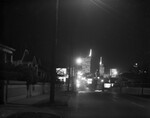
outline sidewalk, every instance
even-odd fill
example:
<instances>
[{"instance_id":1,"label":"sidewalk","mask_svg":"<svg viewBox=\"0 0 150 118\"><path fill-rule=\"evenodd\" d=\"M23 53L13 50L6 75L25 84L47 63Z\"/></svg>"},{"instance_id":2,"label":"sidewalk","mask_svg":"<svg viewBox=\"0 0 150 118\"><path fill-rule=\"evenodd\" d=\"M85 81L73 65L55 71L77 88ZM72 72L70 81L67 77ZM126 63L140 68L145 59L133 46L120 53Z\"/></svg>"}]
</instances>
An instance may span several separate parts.
<instances>
[{"instance_id":1,"label":"sidewalk","mask_svg":"<svg viewBox=\"0 0 150 118\"><path fill-rule=\"evenodd\" d=\"M46 93L44 94L33 96L26 98L26 97L18 99L8 102L4 106L11 104L22 105L27 105L25 106L29 105L32 105L38 103L42 101L47 101L45 100L49 101L50 97L49 99L50 95L50 93ZM71 92L67 92L64 86L58 88L57 86L55 89L55 101L57 102L58 101L62 101L63 102L68 101L66 99L73 93ZM2 106L4 105L0 105L0 107ZM59 99L62 98L64 99Z\"/></svg>"},{"instance_id":2,"label":"sidewalk","mask_svg":"<svg viewBox=\"0 0 150 118\"><path fill-rule=\"evenodd\" d=\"M57 90L55 93L55 103L51 104L49 101L49 94L47 94L36 96L30 98L26 98L18 100L8 103L4 105L0 105L0 118L2 117L3 118L9 115L19 112L34 112L38 113L36 112L48 113L57 115L62 116L63 112L64 109L67 108L68 103L69 99L72 94L72 92L69 92Z\"/></svg>"},{"instance_id":3,"label":"sidewalk","mask_svg":"<svg viewBox=\"0 0 150 118\"><path fill-rule=\"evenodd\" d=\"M7 103L6 105L13 104L11 105L15 104L18 105L16 104L20 105L24 105L27 106L28 105L32 105L38 103L40 101L45 100L49 98L49 94L42 94L44 95L33 96L29 98L24 98L17 100L12 101Z\"/></svg>"},{"instance_id":4,"label":"sidewalk","mask_svg":"<svg viewBox=\"0 0 150 118\"><path fill-rule=\"evenodd\" d=\"M131 99L135 99L141 102L145 102L149 103L150 101L150 95L136 95L124 93L112 92L110 93L115 94L122 96L123 97L127 97Z\"/></svg>"}]
</instances>

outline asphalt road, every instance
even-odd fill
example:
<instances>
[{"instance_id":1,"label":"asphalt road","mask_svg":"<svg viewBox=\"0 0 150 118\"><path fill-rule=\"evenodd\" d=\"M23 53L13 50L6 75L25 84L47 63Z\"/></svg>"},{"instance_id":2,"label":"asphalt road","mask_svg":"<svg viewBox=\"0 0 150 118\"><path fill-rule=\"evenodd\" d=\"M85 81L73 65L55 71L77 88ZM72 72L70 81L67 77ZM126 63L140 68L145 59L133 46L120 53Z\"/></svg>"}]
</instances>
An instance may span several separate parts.
<instances>
[{"instance_id":1,"label":"asphalt road","mask_svg":"<svg viewBox=\"0 0 150 118\"><path fill-rule=\"evenodd\" d=\"M119 95L114 93L106 92L82 92L84 91L80 92L74 96L72 96L69 102L69 107L66 113L64 114L66 114L65 118L150 118L150 102L147 100L132 96L123 95Z\"/></svg>"}]
</instances>

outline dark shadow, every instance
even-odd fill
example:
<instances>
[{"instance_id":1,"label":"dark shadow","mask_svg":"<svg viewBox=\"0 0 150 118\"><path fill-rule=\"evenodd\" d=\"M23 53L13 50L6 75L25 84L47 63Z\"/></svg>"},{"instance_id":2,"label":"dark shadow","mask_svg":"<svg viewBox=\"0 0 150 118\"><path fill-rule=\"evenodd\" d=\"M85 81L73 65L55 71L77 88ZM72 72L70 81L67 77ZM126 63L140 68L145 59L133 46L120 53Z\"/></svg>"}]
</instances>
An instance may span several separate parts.
<instances>
[{"instance_id":1,"label":"dark shadow","mask_svg":"<svg viewBox=\"0 0 150 118\"><path fill-rule=\"evenodd\" d=\"M39 112L20 112L16 113L6 117L7 118L62 118L59 116L54 114Z\"/></svg>"},{"instance_id":2,"label":"dark shadow","mask_svg":"<svg viewBox=\"0 0 150 118\"><path fill-rule=\"evenodd\" d=\"M8 105L21 106L27 106L29 104L22 104L18 103L8 102L4 105Z\"/></svg>"},{"instance_id":3,"label":"dark shadow","mask_svg":"<svg viewBox=\"0 0 150 118\"><path fill-rule=\"evenodd\" d=\"M67 101L59 100L56 99L54 103L52 103L48 100L43 100L39 102L32 105L32 106L37 107L67 107L68 105Z\"/></svg>"}]
</instances>

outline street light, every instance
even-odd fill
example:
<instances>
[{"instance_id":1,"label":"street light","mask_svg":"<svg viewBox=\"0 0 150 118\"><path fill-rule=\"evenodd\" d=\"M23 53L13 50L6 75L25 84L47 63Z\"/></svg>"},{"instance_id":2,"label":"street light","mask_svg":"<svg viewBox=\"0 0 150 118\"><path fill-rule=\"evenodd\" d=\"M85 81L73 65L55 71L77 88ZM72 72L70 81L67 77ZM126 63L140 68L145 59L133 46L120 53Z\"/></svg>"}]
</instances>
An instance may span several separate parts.
<instances>
[{"instance_id":1,"label":"street light","mask_svg":"<svg viewBox=\"0 0 150 118\"><path fill-rule=\"evenodd\" d=\"M83 61L81 57L79 57L76 59L76 63L79 65L81 65L82 61Z\"/></svg>"},{"instance_id":2,"label":"street light","mask_svg":"<svg viewBox=\"0 0 150 118\"><path fill-rule=\"evenodd\" d=\"M101 82L103 83L104 81L102 78Z\"/></svg>"}]
</instances>

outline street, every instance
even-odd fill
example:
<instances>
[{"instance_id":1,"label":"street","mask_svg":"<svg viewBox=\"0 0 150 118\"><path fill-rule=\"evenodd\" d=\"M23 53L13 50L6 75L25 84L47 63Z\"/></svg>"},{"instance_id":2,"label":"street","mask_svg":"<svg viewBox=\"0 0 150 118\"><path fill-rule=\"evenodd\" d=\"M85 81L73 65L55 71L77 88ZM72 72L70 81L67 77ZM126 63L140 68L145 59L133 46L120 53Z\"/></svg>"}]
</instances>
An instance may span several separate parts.
<instances>
[{"instance_id":1,"label":"street","mask_svg":"<svg viewBox=\"0 0 150 118\"><path fill-rule=\"evenodd\" d=\"M54 104L50 104L49 101L49 96L48 94L37 96L30 98L26 99L26 98L14 101L5 105L0 106L0 117L3 116L8 116L12 114L19 113L24 113L29 112L36 113L40 112L42 113L55 114L63 118L149 118L150 116L150 99L146 98L139 97L131 95L123 94L119 94L114 92L108 91L101 92L101 91L92 92L88 90L84 91L79 91L78 93L66 92L65 91L57 92L56 97L56 103Z\"/></svg>"},{"instance_id":2,"label":"street","mask_svg":"<svg viewBox=\"0 0 150 118\"><path fill-rule=\"evenodd\" d=\"M69 107L65 117L68 118L109 118L132 118L136 117L137 118L146 118L150 117L150 112L149 114L150 108L150 103L142 98L142 99L135 97L136 96L119 95L115 93L105 92L104 93L100 92L86 92L82 91L84 92L80 92L75 96L71 97L70 101L69 102Z\"/></svg>"},{"instance_id":3,"label":"street","mask_svg":"<svg viewBox=\"0 0 150 118\"><path fill-rule=\"evenodd\" d=\"M28 118L33 115L40 117L39 112L46 114L54 114L62 118L150 118L150 44L148 31L150 31L150 8L148 2L140 0L55 0L32 0L28 2L15 0L2 0L1 4L2 8L1 16L3 20L1 27L2 31L0 46L0 79L0 118L12 118L10 117L16 118L11 114L25 113ZM76 59L82 59L78 62ZM64 84L61 87L60 83ZM101 89L102 91L99 90L94 89ZM109 91L103 91L105 89Z\"/></svg>"}]
</instances>

